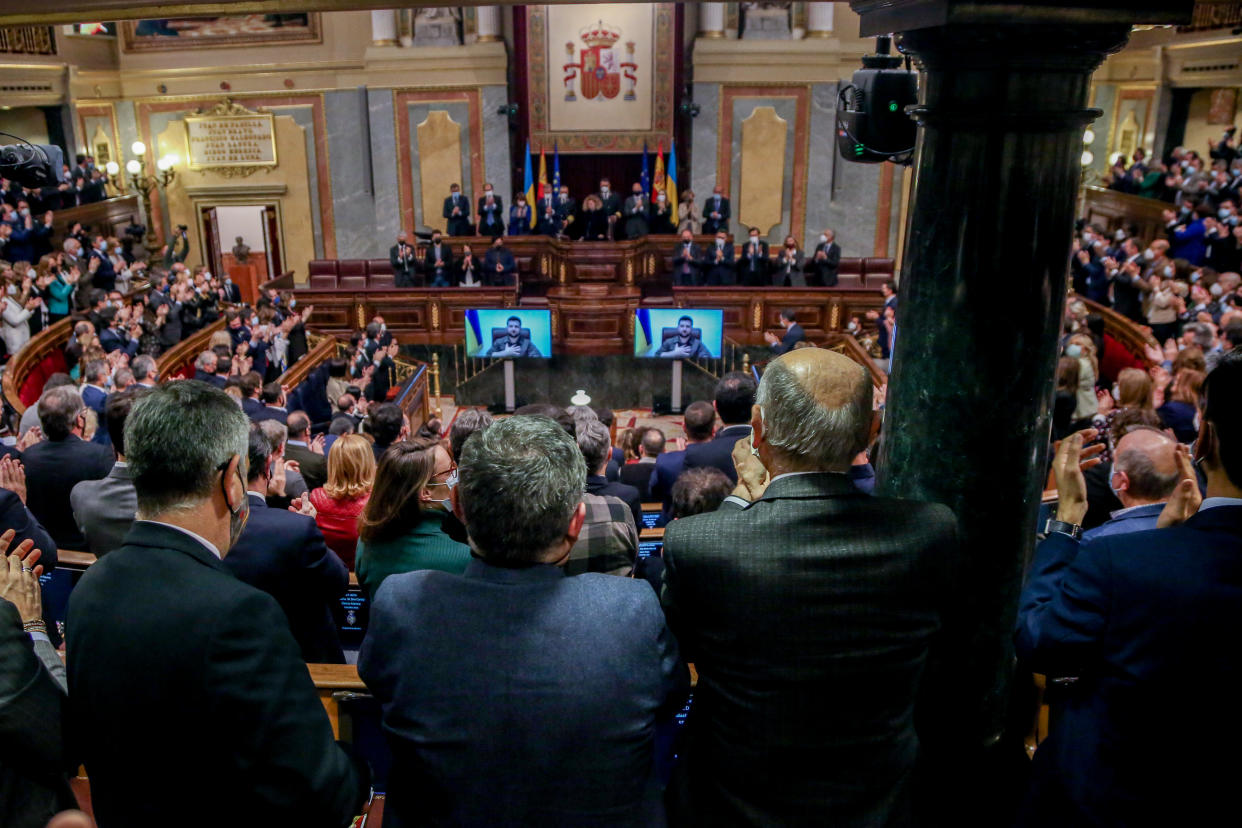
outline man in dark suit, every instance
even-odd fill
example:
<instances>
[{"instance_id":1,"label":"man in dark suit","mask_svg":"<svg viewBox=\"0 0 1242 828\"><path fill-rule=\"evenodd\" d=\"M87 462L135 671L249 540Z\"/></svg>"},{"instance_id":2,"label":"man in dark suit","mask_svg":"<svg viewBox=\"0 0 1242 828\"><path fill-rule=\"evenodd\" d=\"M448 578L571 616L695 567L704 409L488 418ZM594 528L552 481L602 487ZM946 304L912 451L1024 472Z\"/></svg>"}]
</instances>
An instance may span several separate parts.
<instances>
[{"instance_id":1,"label":"man in dark suit","mask_svg":"<svg viewBox=\"0 0 1242 828\"><path fill-rule=\"evenodd\" d=\"M448 236L467 236L472 234L472 228L470 218L470 207L468 198L461 193L458 183L452 183L450 196L445 199L442 214L447 223L446 228Z\"/></svg>"},{"instance_id":2,"label":"man in dark suit","mask_svg":"<svg viewBox=\"0 0 1242 828\"><path fill-rule=\"evenodd\" d=\"M281 608L271 596L237 579L225 565L230 547L247 522L246 461L249 424L228 395L197 382L175 382L151 391L134 406L127 424L127 458L137 494L139 516L124 545L92 565L73 591L68 620L69 722L91 780L92 805L99 825L154 826L167 824L171 813L178 825L206 828L242 821L248 824L279 823L342 828L356 815L368 789L366 778L333 742L332 730ZM118 699L142 715L118 715Z\"/></svg>"},{"instance_id":3,"label":"man in dark suit","mask_svg":"<svg viewBox=\"0 0 1242 828\"><path fill-rule=\"evenodd\" d=\"M955 519L945 506L869 497L858 492L845 472L879 423L872 413L872 384L866 370L846 357L823 349L803 349L773 360L763 375L752 420L753 441L735 445L738 486L718 511L675 520L665 529L663 601L669 623L700 676L680 765L670 786L676 809L699 825L783 825L890 826L911 824L911 779L921 737L915 732L915 702L934 641L954 640L941 625L943 610L955 604L947 573L958 543Z\"/></svg>"},{"instance_id":4,"label":"man in dark suit","mask_svg":"<svg viewBox=\"0 0 1242 828\"><path fill-rule=\"evenodd\" d=\"M240 402L243 413L252 420L263 408L263 404L259 399L263 385L263 378L256 371L251 371L242 375L238 380L238 386L241 393L241 398Z\"/></svg>"},{"instance_id":5,"label":"man in dark suit","mask_svg":"<svg viewBox=\"0 0 1242 828\"><path fill-rule=\"evenodd\" d=\"M217 362L217 356L214 351L204 350L195 361L195 371L193 379L208 383L222 390L227 380L216 373Z\"/></svg>"},{"instance_id":6,"label":"man in dark suit","mask_svg":"<svg viewBox=\"0 0 1242 828\"><path fill-rule=\"evenodd\" d=\"M108 475L100 480L85 480L75 485L70 492L70 502L75 522L86 541L85 550L100 556L120 547L133 522L137 507L136 495L124 453L124 426L134 402L150 391L135 386L112 395L107 401L104 424L118 458Z\"/></svg>"},{"instance_id":7,"label":"man in dark suit","mask_svg":"<svg viewBox=\"0 0 1242 828\"><path fill-rule=\"evenodd\" d=\"M662 505L661 526L671 518L671 494L673 486L683 470L686 451L690 446L711 441L716 417L715 409L710 402L696 401L686 408L683 417L687 448L682 450L663 452L658 456L649 481L649 499L661 501Z\"/></svg>"},{"instance_id":8,"label":"man in dark suit","mask_svg":"<svg viewBox=\"0 0 1242 828\"><path fill-rule=\"evenodd\" d=\"M15 539L9 544L0 544L0 745L4 745L4 759L0 763L0 823L9 828L43 828L57 812L77 806L66 780L62 722L65 703L65 670L48 637L42 611L38 578L43 567L31 565L30 552Z\"/></svg>"},{"instance_id":9,"label":"man in dark suit","mask_svg":"<svg viewBox=\"0 0 1242 828\"><path fill-rule=\"evenodd\" d=\"M115 289L116 275L115 269L108 255L107 238L97 234L94 238L94 245L88 254L88 269L93 270L93 279L92 284L94 288L107 292Z\"/></svg>"},{"instance_id":10,"label":"man in dark suit","mask_svg":"<svg viewBox=\"0 0 1242 828\"><path fill-rule=\"evenodd\" d=\"M732 285L735 278L735 257L733 244L727 240L727 232L722 229L717 231L714 245L708 247L704 252L702 267L705 277L704 283L711 286Z\"/></svg>"},{"instance_id":11,"label":"man in dark suit","mask_svg":"<svg viewBox=\"0 0 1242 828\"><path fill-rule=\"evenodd\" d=\"M783 337L779 339L773 332L765 332L765 339L778 357L794 349L797 343L805 340L805 334L803 330L796 322L796 310L792 308L785 308L780 311L778 319L784 331Z\"/></svg>"},{"instance_id":12,"label":"man in dark suit","mask_svg":"<svg viewBox=\"0 0 1242 828\"><path fill-rule=\"evenodd\" d=\"M259 429L252 429L249 438L249 479L247 483L250 517L224 563L240 580L269 594L281 605L294 638L298 642L304 660L313 663L344 663L343 653L330 608L344 593L349 585L348 569L336 554L328 549L307 502L303 514L268 507L266 501L273 476L278 475L275 494L283 494L283 467L276 468L278 459L272 455L271 444Z\"/></svg>"},{"instance_id":13,"label":"man in dark suit","mask_svg":"<svg viewBox=\"0 0 1242 828\"><path fill-rule=\"evenodd\" d=\"M560 232L568 233L572 224L574 223L577 210L576 200L570 197L568 185L561 184L554 203L557 216L560 222Z\"/></svg>"},{"instance_id":14,"label":"man in dark suit","mask_svg":"<svg viewBox=\"0 0 1242 828\"><path fill-rule=\"evenodd\" d=\"M405 440L410 434L408 420L396 403L385 403L371 409L367 423L368 431L374 439L373 450L377 464L391 444Z\"/></svg>"},{"instance_id":15,"label":"man in dark suit","mask_svg":"<svg viewBox=\"0 0 1242 828\"><path fill-rule=\"evenodd\" d=\"M31 540L33 548L41 551L40 562L46 571L54 571L58 562L56 543L26 506L27 490L24 471L20 463L20 455L15 452L0 455L0 533L11 530L16 532L11 545L14 549L25 540Z\"/></svg>"},{"instance_id":16,"label":"man in dark suit","mask_svg":"<svg viewBox=\"0 0 1242 828\"><path fill-rule=\"evenodd\" d=\"M742 249L738 263L738 281L745 286L764 286L770 284L769 269L770 263L768 242L761 240L758 228L750 227L748 241Z\"/></svg>"},{"instance_id":17,"label":"man in dark suit","mask_svg":"<svg viewBox=\"0 0 1242 828\"><path fill-rule=\"evenodd\" d=\"M640 183L634 183L631 196L626 199L623 210L625 222L625 237L632 240L646 236L648 232L648 216L650 204Z\"/></svg>"},{"instance_id":18,"label":"man in dark suit","mask_svg":"<svg viewBox=\"0 0 1242 828\"><path fill-rule=\"evenodd\" d=\"M713 194L705 201L702 214L704 218L703 227L703 232L707 234L714 234L722 230L728 232L730 214L730 203L728 198L724 197L722 187L718 185L713 188Z\"/></svg>"},{"instance_id":19,"label":"man in dark suit","mask_svg":"<svg viewBox=\"0 0 1242 828\"><path fill-rule=\"evenodd\" d=\"M286 444L285 454L288 459L297 462L309 490L321 487L327 482L327 467L326 458L321 449L318 453L313 449L310 436L311 420L305 411L292 411L287 418L288 438Z\"/></svg>"},{"instance_id":20,"label":"man in dark suit","mask_svg":"<svg viewBox=\"0 0 1242 828\"><path fill-rule=\"evenodd\" d=\"M488 250L484 258L482 274L486 284L490 286L512 286L516 284L517 272L517 265L514 256L504 245L504 241L502 237L497 236Z\"/></svg>"},{"instance_id":21,"label":"man in dark suit","mask_svg":"<svg viewBox=\"0 0 1242 828\"><path fill-rule=\"evenodd\" d=\"M418 260L416 247L408 243L408 234L403 230L398 233L396 244L390 248L390 263L393 269L395 287L416 287L421 286L421 279L418 272Z\"/></svg>"},{"instance_id":22,"label":"man in dark suit","mask_svg":"<svg viewBox=\"0 0 1242 828\"><path fill-rule=\"evenodd\" d=\"M453 496L455 512L464 520L475 554L462 575L426 570L389 576L377 593L358 663L359 674L383 707L385 728L394 753L384 825L562 825L663 826L660 786L653 771L656 724L672 715L684 700L689 678L651 589L637 580L590 572L567 578L563 568L581 531L586 511L582 501L586 470L579 450L565 430L547 418L515 415L473 435L464 446ZM522 692L497 692L521 676Z\"/></svg>"},{"instance_id":23,"label":"man in dark suit","mask_svg":"<svg viewBox=\"0 0 1242 828\"><path fill-rule=\"evenodd\" d=\"M283 424L287 424L286 396L283 388L277 380L263 386L259 400L262 404L262 408L255 412L250 418L255 422L260 422L266 420L274 420Z\"/></svg>"},{"instance_id":24,"label":"man in dark suit","mask_svg":"<svg viewBox=\"0 0 1242 828\"><path fill-rule=\"evenodd\" d=\"M691 231L687 229L681 233L681 242L674 252L673 263L673 281L676 286L691 286L701 284L700 266L705 254L700 246L694 243Z\"/></svg>"},{"instance_id":25,"label":"man in dark suit","mask_svg":"<svg viewBox=\"0 0 1242 828\"><path fill-rule=\"evenodd\" d=\"M79 481L103 479L110 471L115 460L111 447L85 442L81 438L85 423L86 409L77 390L69 386L62 386L44 395L39 402L39 416L46 439L27 448L22 455L27 485L27 506L61 548L80 550L85 549L85 540L74 519L70 501L70 492Z\"/></svg>"},{"instance_id":26,"label":"man in dark suit","mask_svg":"<svg viewBox=\"0 0 1242 828\"><path fill-rule=\"evenodd\" d=\"M438 229L432 231L432 238L425 251L423 265L428 287L452 287L454 262L451 246L442 239L441 234Z\"/></svg>"},{"instance_id":27,"label":"man in dark suit","mask_svg":"<svg viewBox=\"0 0 1242 828\"><path fill-rule=\"evenodd\" d=\"M585 459L588 474L586 484L586 491L591 494L616 497L629 506L636 527L642 525L641 508L642 498L635 487L619 482L609 482L604 474L611 457L612 448L608 428L596 420L578 426L576 434L577 443Z\"/></svg>"},{"instance_id":28,"label":"man in dark suit","mask_svg":"<svg viewBox=\"0 0 1242 828\"><path fill-rule=\"evenodd\" d=\"M478 234L495 238L503 235L505 230L505 215L502 197L494 192L492 185L489 183L484 186L484 193L478 200Z\"/></svg>"},{"instance_id":29,"label":"man in dark suit","mask_svg":"<svg viewBox=\"0 0 1242 828\"><path fill-rule=\"evenodd\" d=\"M610 180L603 177L600 181L600 191L596 195L601 204L600 211L606 218L608 225L608 234L610 239L616 239L616 222L621 219L623 206L621 196L610 188Z\"/></svg>"},{"instance_id":30,"label":"man in dark suit","mask_svg":"<svg viewBox=\"0 0 1242 828\"><path fill-rule=\"evenodd\" d=\"M649 427L643 433L639 443L639 458L637 462L621 465L619 472L619 477L622 484L634 487L638 492L641 503L651 500L650 484L655 466L664 449L665 443L665 436L659 428Z\"/></svg>"},{"instance_id":31,"label":"man in dark suit","mask_svg":"<svg viewBox=\"0 0 1242 828\"><path fill-rule=\"evenodd\" d=\"M1085 484L1080 469L1082 432L1063 440L1053 465L1059 492L1056 514L1036 552L1019 605L1016 644L1025 667L1052 677L1077 676L1056 705L1051 734L1035 754L1029 798L1019 822L1025 825L1153 825L1185 822L1188 813L1227 814L1234 808L1232 763L1219 761L1216 746L1242 738L1242 721L1234 690L1242 679L1242 660L1232 642L1242 624L1242 450L1242 353L1230 352L1207 377L1196 458L1206 477L1206 497L1202 497L1189 451L1178 447L1179 481L1154 530L1104 537L1081 543L1077 539L1086 510Z\"/></svg>"},{"instance_id":32,"label":"man in dark suit","mask_svg":"<svg viewBox=\"0 0 1242 828\"><path fill-rule=\"evenodd\" d=\"M813 255L807 264L807 268L814 280L813 286L831 287L837 285L841 251L840 246L835 243L835 232L830 229L825 229L821 235Z\"/></svg>"},{"instance_id":33,"label":"man in dark suit","mask_svg":"<svg viewBox=\"0 0 1242 828\"><path fill-rule=\"evenodd\" d=\"M684 469L711 466L719 469L736 482L736 471L732 458L733 448L738 439L748 436L750 431L751 412L755 397L756 385L752 377L742 372L729 372L718 382L715 391L714 407L723 425L711 441L686 447Z\"/></svg>"}]
</instances>

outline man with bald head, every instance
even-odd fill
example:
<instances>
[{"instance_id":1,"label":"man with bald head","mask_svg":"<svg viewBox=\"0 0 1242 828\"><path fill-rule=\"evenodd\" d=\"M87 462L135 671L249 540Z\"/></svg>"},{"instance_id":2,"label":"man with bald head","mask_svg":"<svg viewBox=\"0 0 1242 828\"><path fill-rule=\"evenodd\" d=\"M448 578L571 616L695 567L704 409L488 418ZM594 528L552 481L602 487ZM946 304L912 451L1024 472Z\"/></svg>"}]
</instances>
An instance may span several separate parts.
<instances>
[{"instance_id":1,"label":"man with bald head","mask_svg":"<svg viewBox=\"0 0 1242 828\"><path fill-rule=\"evenodd\" d=\"M869 444L878 423L868 371L845 356L823 349L800 349L773 359L761 379L751 417L752 434L735 442L737 486L718 511L676 520L666 529L662 602L687 661L696 663L699 680L687 727L687 745L672 784L671 803L685 825L906 825L911 821L910 782L921 735L914 730L915 701L934 636L943 645L942 614L953 605L948 572L958 547L955 517L945 506L872 497L857 492L847 474L853 458Z\"/></svg>"},{"instance_id":2,"label":"man with bald head","mask_svg":"<svg viewBox=\"0 0 1242 828\"><path fill-rule=\"evenodd\" d=\"M1083 533L1083 540L1087 541L1102 537L1156 529L1159 515L1180 480L1176 457L1177 441L1155 428L1148 426L1137 426L1123 435L1116 443L1113 465L1109 472L1109 486L1122 504L1123 508L1112 512L1108 521Z\"/></svg>"}]
</instances>

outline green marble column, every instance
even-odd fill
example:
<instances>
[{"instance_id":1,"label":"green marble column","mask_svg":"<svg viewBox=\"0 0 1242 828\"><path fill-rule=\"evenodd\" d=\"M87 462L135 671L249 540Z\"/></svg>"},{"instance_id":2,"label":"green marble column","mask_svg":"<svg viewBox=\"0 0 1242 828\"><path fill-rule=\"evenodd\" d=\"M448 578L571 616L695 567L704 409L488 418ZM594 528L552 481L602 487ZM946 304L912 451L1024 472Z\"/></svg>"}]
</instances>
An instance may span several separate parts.
<instances>
[{"instance_id":1,"label":"green marble column","mask_svg":"<svg viewBox=\"0 0 1242 828\"><path fill-rule=\"evenodd\" d=\"M1086 108L1091 73L1108 54L1124 46L1132 23L1189 13L1189 3L1110 3L1108 8L1067 9L1073 2L1045 8L947 0L856 0L865 35L897 30L899 49L913 57L920 74L920 101L911 113L920 125L900 287L895 356L879 462L882 494L943 502L955 509L963 530L957 599L962 625L961 646L936 667L939 693L924 705L921 722L937 803L960 825L1009 824L996 809L1001 796L987 787L1001 759L993 754L1004 733L1013 664L1012 631L1024 564L1032 550L1047 447L1057 342L1065 295L1083 131L1100 113Z\"/></svg>"}]
</instances>

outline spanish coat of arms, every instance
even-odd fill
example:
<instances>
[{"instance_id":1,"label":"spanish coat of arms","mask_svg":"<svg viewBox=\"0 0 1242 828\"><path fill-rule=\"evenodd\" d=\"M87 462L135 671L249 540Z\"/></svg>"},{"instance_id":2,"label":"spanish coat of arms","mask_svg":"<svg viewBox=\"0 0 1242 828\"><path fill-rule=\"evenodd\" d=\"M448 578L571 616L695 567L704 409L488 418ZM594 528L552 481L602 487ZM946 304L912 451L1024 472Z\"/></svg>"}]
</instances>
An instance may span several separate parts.
<instances>
[{"instance_id":1,"label":"spanish coat of arms","mask_svg":"<svg viewBox=\"0 0 1242 828\"><path fill-rule=\"evenodd\" d=\"M564 66L565 101L578 101L574 86L574 80L580 77L581 97L590 100L601 98L612 99L620 93L622 74L628 83L628 87L623 96L623 100L632 101L636 99L635 88L637 81L636 73L638 68L635 58L635 44L632 40L625 43L626 58L623 62L613 47L623 35L619 28L600 21L580 30L580 36L585 45L581 50L578 61L574 62L575 46L573 42L565 43L568 61Z\"/></svg>"}]
</instances>

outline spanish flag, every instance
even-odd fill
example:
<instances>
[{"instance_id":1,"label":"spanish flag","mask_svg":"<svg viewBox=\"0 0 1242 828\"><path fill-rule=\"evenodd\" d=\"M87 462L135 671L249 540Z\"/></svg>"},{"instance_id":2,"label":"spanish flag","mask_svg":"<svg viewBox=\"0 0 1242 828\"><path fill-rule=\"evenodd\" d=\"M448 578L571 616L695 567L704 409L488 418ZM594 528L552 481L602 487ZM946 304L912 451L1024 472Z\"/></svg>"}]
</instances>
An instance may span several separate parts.
<instances>
[{"instance_id":1,"label":"spanish flag","mask_svg":"<svg viewBox=\"0 0 1242 828\"><path fill-rule=\"evenodd\" d=\"M675 142L671 142L664 188L670 208L670 219L675 228L679 222L679 207L676 174L677 167L675 151Z\"/></svg>"},{"instance_id":2,"label":"spanish flag","mask_svg":"<svg viewBox=\"0 0 1242 828\"><path fill-rule=\"evenodd\" d=\"M538 188L537 197L541 200L550 192L547 175L546 156L546 149L541 147L539 169ZM532 208L532 215L535 213Z\"/></svg>"},{"instance_id":3,"label":"spanish flag","mask_svg":"<svg viewBox=\"0 0 1242 828\"><path fill-rule=\"evenodd\" d=\"M665 176L663 147L661 139L658 145L658 149L654 169L654 174L652 178L653 200L655 195L665 190L666 183Z\"/></svg>"}]
</instances>

